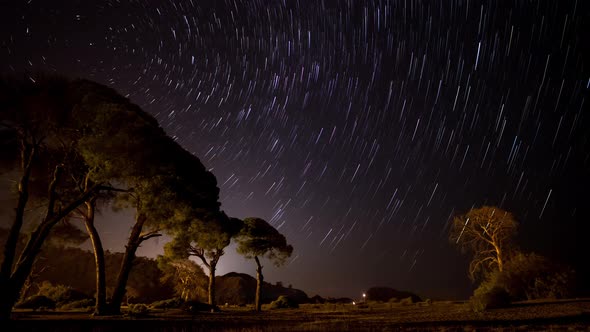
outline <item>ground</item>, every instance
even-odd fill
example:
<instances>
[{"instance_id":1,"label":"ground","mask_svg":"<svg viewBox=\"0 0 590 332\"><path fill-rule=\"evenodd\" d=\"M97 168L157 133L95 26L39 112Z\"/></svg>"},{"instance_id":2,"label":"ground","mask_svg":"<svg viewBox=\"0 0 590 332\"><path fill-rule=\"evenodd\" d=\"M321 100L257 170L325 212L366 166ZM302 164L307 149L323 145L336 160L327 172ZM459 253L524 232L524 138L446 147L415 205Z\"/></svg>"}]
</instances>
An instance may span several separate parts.
<instances>
[{"instance_id":1,"label":"ground","mask_svg":"<svg viewBox=\"0 0 590 332\"><path fill-rule=\"evenodd\" d=\"M129 330L146 332L151 331L322 331L359 331L436 330L452 331L457 330L527 331L531 330L542 331L549 330L590 331L590 298L570 300L524 302L515 304L509 308L489 310L483 313L474 313L467 302L438 301L403 305L398 303L375 303L356 305L344 304L303 305L298 309L269 310L267 306L261 313L255 313L248 307L222 307L222 312L190 315L178 310L152 311L149 316L140 318L120 317L90 318L86 312L42 312L16 311L9 331L110 331Z\"/></svg>"}]
</instances>

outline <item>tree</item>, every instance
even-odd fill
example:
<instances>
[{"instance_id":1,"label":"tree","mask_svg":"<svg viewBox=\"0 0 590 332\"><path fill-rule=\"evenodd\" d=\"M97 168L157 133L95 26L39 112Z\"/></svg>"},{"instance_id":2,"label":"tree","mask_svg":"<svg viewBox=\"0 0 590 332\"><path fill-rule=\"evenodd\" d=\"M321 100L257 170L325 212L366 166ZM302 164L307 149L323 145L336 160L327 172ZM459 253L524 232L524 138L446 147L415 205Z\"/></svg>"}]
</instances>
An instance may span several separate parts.
<instances>
[{"instance_id":1,"label":"tree","mask_svg":"<svg viewBox=\"0 0 590 332\"><path fill-rule=\"evenodd\" d=\"M208 304L214 308L216 306L215 291L215 278L216 268L220 258L225 254L224 250L230 243L232 238L239 232L241 225L238 219L228 217L222 212L219 213L200 216L195 215L191 218L187 219L184 224L179 224L172 232L174 239L165 246L165 251L168 256L178 258L187 258L191 256L198 257L209 273L208 292Z\"/></svg>"},{"instance_id":2,"label":"tree","mask_svg":"<svg viewBox=\"0 0 590 332\"><path fill-rule=\"evenodd\" d=\"M516 301L549 298L566 298L572 296L574 292L575 278L575 271L568 267L551 261L547 258L534 253L530 253L516 252L506 263L502 272L496 271L490 278L491 283L506 290L512 300Z\"/></svg>"},{"instance_id":3,"label":"tree","mask_svg":"<svg viewBox=\"0 0 590 332\"><path fill-rule=\"evenodd\" d=\"M121 195L121 200L136 211L134 224L127 243L124 257L110 303L112 312L118 313L125 291L125 284L132 267L132 263L137 249L147 239L160 236L162 231L171 230L182 230L182 225L186 225L186 220L198 219L203 216L211 214L219 214L219 192L215 176L206 170L198 158L183 149L171 139L167 137L157 142L152 142L151 149L158 152L155 159L145 165L160 165L157 173L146 173L150 176L143 176L135 178L133 190L125 195Z\"/></svg>"},{"instance_id":4,"label":"tree","mask_svg":"<svg viewBox=\"0 0 590 332\"><path fill-rule=\"evenodd\" d=\"M0 130L1 146L8 147L2 155L2 165L14 164L21 173L17 189L17 202L15 217L4 247L4 256L0 269L0 319L7 319L31 271L34 262L52 228L86 200L101 189L99 182L82 193L74 196L66 195L66 190L61 190L64 183L64 168L73 153L67 153L64 147L71 148L75 143L62 134L72 128L70 117L73 106L68 97L68 81L62 78L42 77L35 82L30 81L4 80L0 81ZM35 179L48 179L45 191L45 213L36 221L36 225L18 259L16 248L25 218L25 210L30 197L30 184Z\"/></svg>"},{"instance_id":5,"label":"tree","mask_svg":"<svg viewBox=\"0 0 590 332\"><path fill-rule=\"evenodd\" d=\"M58 77L21 82L13 80L0 81L0 144L7 153L3 153L0 162L5 169L17 167L21 173L17 193L16 215L5 245L4 258L0 267L0 319L8 318L35 260L52 228L62 220L77 212L83 217L95 251L97 278L97 304L96 313L100 314L105 304L104 277L104 255L98 234L93 223L97 199L105 192L126 191L132 193L121 199L131 202L136 211L136 221L131 232L111 303L117 313L125 291L125 287L137 249L142 242L159 234L162 225L176 220L174 209L181 204L170 204L189 197L196 209L218 211L218 190L215 177L207 171L197 158L184 150L165 133L156 120L110 88L85 80L69 81ZM43 202L46 213L35 221L34 229L17 261L16 245L25 219L25 211L31 194ZM123 186L122 191L113 187L113 183Z\"/></svg>"},{"instance_id":6,"label":"tree","mask_svg":"<svg viewBox=\"0 0 590 332\"><path fill-rule=\"evenodd\" d=\"M159 269L162 271L163 275L161 279L163 283L172 283L176 294L184 301L203 299L207 297L207 293L206 288L208 279L203 270L198 264L191 260L187 259L174 259L164 256L158 256L157 260Z\"/></svg>"},{"instance_id":7,"label":"tree","mask_svg":"<svg viewBox=\"0 0 590 332\"><path fill-rule=\"evenodd\" d=\"M469 266L469 275L473 280L479 275L486 275L496 270L503 271L506 260L513 246L512 239L516 232L518 225L512 214L497 207L484 206L476 209L472 209L464 215L455 217L450 232L450 241L456 245L464 251L471 251L473 254L473 258Z\"/></svg>"},{"instance_id":8,"label":"tree","mask_svg":"<svg viewBox=\"0 0 590 332\"><path fill-rule=\"evenodd\" d=\"M293 252L293 247L287 244L286 238L267 222L260 218L245 218L243 221L243 226L237 238L238 247L237 251L248 258L255 260L257 268L257 283L255 301L255 306L257 311L261 311L261 290L264 278L262 272L263 267L260 262L260 258L266 258L272 261L276 265L280 267Z\"/></svg>"}]
</instances>

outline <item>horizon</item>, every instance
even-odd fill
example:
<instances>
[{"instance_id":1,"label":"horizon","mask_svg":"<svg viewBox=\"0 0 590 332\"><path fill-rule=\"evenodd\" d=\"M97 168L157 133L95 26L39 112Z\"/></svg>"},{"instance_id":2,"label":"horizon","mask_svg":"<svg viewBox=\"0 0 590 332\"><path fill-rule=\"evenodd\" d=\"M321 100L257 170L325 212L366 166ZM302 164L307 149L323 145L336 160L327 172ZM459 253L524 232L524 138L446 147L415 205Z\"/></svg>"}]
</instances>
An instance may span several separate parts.
<instances>
[{"instance_id":1,"label":"horizon","mask_svg":"<svg viewBox=\"0 0 590 332\"><path fill-rule=\"evenodd\" d=\"M296 251L281 269L264 262L266 280L281 281L311 294L351 297L372 286L385 286L438 298L465 299L475 287L466 274L469 258L448 242L448 230L453 217L487 204L513 212L519 225L515 243L524 251L535 252L574 268L581 278L589 276L588 247L581 231L590 214L585 197L590 180L590 119L586 114L590 75L585 55L587 3L541 1L532 3L460 2L390 2L352 1L303 5L296 1L261 2L237 1L183 1L156 3L133 1L121 3L96 1L14 2L2 13L3 49L0 53L0 68L7 76L43 72L90 79L117 90L155 118L170 137L195 156L216 176L222 210L234 218L261 217L285 235ZM96 224L108 250L123 250L133 215L104 209ZM220 261L220 271L254 271L256 266L231 250ZM151 240L140 248L139 254L153 257L162 252L163 240ZM3 210L10 210L10 181L2 181L0 200ZM10 212L0 213L0 226L8 225Z\"/></svg>"}]
</instances>

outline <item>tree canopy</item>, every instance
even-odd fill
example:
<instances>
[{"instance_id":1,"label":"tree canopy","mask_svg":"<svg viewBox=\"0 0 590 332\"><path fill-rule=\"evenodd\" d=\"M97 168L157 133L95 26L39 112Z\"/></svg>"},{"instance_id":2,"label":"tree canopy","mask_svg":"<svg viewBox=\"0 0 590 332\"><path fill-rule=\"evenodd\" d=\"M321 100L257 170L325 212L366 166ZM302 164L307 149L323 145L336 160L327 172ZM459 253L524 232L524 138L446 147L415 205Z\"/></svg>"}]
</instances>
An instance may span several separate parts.
<instances>
[{"instance_id":1,"label":"tree canopy","mask_svg":"<svg viewBox=\"0 0 590 332\"><path fill-rule=\"evenodd\" d=\"M271 225L263 219L259 218L245 218L240 232L237 237L238 246L236 251L248 258L254 258L257 266L257 285L255 301L256 310L261 311L261 296L262 284L264 279L262 271L263 267L260 262L259 258L266 258L272 261L276 265L280 267L293 252L293 247L287 243L285 236L280 233Z\"/></svg>"},{"instance_id":2,"label":"tree canopy","mask_svg":"<svg viewBox=\"0 0 590 332\"><path fill-rule=\"evenodd\" d=\"M473 253L473 258L469 267L469 275L473 280L479 275L484 275L496 269L502 271L506 260L513 246L512 239L516 233L518 224L514 217L511 213L497 207L487 206L472 209L464 215L456 216L453 221L450 233L450 241L456 245L464 251L468 251Z\"/></svg>"},{"instance_id":3,"label":"tree canopy","mask_svg":"<svg viewBox=\"0 0 590 332\"><path fill-rule=\"evenodd\" d=\"M219 213L218 190L215 177L207 171L197 158L183 149L172 139L168 137L155 119L112 89L87 80L70 80L59 77L41 76L34 80L0 79L0 144L6 152L1 159L2 170L18 169L20 178L18 182L16 215L6 242L0 275L0 288L5 295L0 302L0 318L6 318L20 291L37 255L53 227L84 205L88 208L84 215L90 220L98 196L105 192L127 192L116 196L117 200L136 209L136 221L129 238L112 301L115 307L120 304L137 247L144 241L155 236L175 222L186 218L177 217L190 210L193 215L199 216L209 213ZM17 240L27 217L31 217L34 229L18 260L15 260ZM32 198L41 202L46 212L34 217L24 209ZM90 221L87 225L96 252L103 251L95 240L99 238ZM97 257L97 272L102 264Z\"/></svg>"}]
</instances>

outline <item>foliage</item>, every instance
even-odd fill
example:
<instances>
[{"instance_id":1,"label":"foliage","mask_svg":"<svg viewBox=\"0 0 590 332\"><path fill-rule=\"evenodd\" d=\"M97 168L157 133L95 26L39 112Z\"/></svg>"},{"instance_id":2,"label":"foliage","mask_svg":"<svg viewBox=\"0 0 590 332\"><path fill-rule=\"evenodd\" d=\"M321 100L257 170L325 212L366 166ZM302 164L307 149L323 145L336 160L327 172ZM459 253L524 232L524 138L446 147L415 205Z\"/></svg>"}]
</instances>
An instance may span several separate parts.
<instances>
[{"instance_id":1,"label":"foliage","mask_svg":"<svg viewBox=\"0 0 590 332\"><path fill-rule=\"evenodd\" d=\"M215 307L215 271L220 258L225 254L224 249L229 245L232 238L239 232L241 225L239 219L229 218L225 213L212 211L204 212L199 209L192 208L184 212L185 220L174 225L169 231L173 236L173 240L165 245L165 255L170 258L181 259L185 259L191 256L198 257L202 263L208 270L209 274L208 297L208 303Z\"/></svg>"},{"instance_id":2,"label":"foliage","mask_svg":"<svg viewBox=\"0 0 590 332\"><path fill-rule=\"evenodd\" d=\"M297 302L286 296L279 296L275 301L271 302L270 307L272 309L278 309L295 308L299 308L299 304Z\"/></svg>"},{"instance_id":3,"label":"foliage","mask_svg":"<svg viewBox=\"0 0 590 332\"><path fill-rule=\"evenodd\" d=\"M45 296L55 302L59 304L64 304L70 302L77 301L90 298L82 292L60 284L54 285L48 281L44 281L40 286L37 295Z\"/></svg>"},{"instance_id":4,"label":"foliage","mask_svg":"<svg viewBox=\"0 0 590 332\"><path fill-rule=\"evenodd\" d=\"M476 209L472 209L464 215L458 216L454 218L450 232L450 241L459 247L464 252L473 252L473 258L469 267L469 276L474 280L479 277L485 277L485 275L492 272L496 269L502 271L506 260L512 248L512 239L516 232L518 225L512 214L497 207L484 206Z\"/></svg>"},{"instance_id":5,"label":"foliage","mask_svg":"<svg viewBox=\"0 0 590 332\"><path fill-rule=\"evenodd\" d=\"M128 315L134 317L141 317L146 316L149 314L149 310L148 306L142 303L137 303L139 304L130 304L128 307Z\"/></svg>"},{"instance_id":6,"label":"foliage","mask_svg":"<svg viewBox=\"0 0 590 332\"><path fill-rule=\"evenodd\" d=\"M15 307L22 309L30 309L37 310L45 308L48 309L55 309L56 305L56 302L49 298L45 296L41 295L34 295L17 304Z\"/></svg>"},{"instance_id":7,"label":"foliage","mask_svg":"<svg viewBox=\"0 0 590 332\"><path fill-rule=\"evenodd\" d=\"M81 309L85 308L92 307L96 304L94 299L84 299L82 300L75 301L67 303L66 303L60 306L59 308L63 310Z\"/></svg>"},{"instance_id":8,"label":"foliage","mask_svg":"<svg viewBox=\"0 0 590 332\"><path fill-rule=\"evenodd\" d=\"M410 296L405 298L404 298L399 301L399 303L403 305L407 305L414 304L415 302L412 296Z\"/></svg>"},{"instance_id":9,"label":"foliage","mask_svg":"<svg viewBox=\"0 0 590 332\"><path fill-rule=\"evenodd\" d=\"M472 309L476 312L481 312L490 309L494 309L506 307L510 305L510 296L507 291L503 288L496 285L492 282L484 282L475 290L474 295L470 298L470 302Z\"/></svg>"},{"instance_id":10,"label":"foliage","mask_svg":"<svg viewBox=\"0 0 590 332\"><path fill-rule=\"evenodd\" d=\"M238 246L236 250L247 258L262 257L269 259L278 266L282 265L288 257L290 257L293 251L293 247L287 243L285 236L280 233L271 225L266 221L260 218L245 218L240 232L236 238Z\"/></svg>"},{"instance_id":11,"label":"foliage","mask_svg":"<svg viewBox=\"0 0 590 332\"><path fill-rule=\"evenodd\" d=\"M497 271L489 277L489 282L506 290L513 301L552 298L566 298L572 296L574 292L574 283L575 275L574 271L566 267L554 263L542 256L532 253L526 253L518 252L507 262L502 272Z\"/></svg>"},{"instance_id":12,"label":"foliage","mask_svg":"<svg viewBox=\"0 0 590 332\"><path fill-rule=\"evenodd\" d=\"M5 295L0 302L0 315L5 318L19 294L41 247L55 226L61 221L69 218L78 207L96 199L102 191L109 190L114 182L134 193L120 198L131 200L140 217L133 230L116 288L117 300L122 297L137 247L143 241L152 237L173 218L177 204L169 204L181 200L188 206L205 211L218 211L218 191L215 178L193 155L184 150L172 139L168 137L154 118L110 88L85 80L68 81L62 78L41 77L34 80L0 80L0 144L7 153L3 153L1 163L7 169L19 168L21 176L18 186L16 216L5 246L5 254L0 272L1 290ZM18 237L21 232L29 197L39 201L46 211L45 216L36 216L34 230L12 274ZM143 226L152 233L142 233Z\"/></svg>"},{"instance_id":13,"label":"foliage","mask_svg":"<svg viewBox=\"0 0 590 332\"><path fill-rule=\"evenodd\" d=\"M159 269L161 270L163 275L160 280L165 283L171 284L174 286L175 294L185 301L192 300L206 299L207 293L207 277L200 266L193 261L186 259L173 259L166 256L158 256L157 260Z\"/></svg>"},{"instance_id":14,"label":"foliage","mask_svg":"<svg viewBox=\"0 0 590 332\"><path fill-rule=\"evenodd\" d=\"M215 306L213 306L209 304L200 302L201 301L185 301L181 306L182 309L187 312L190 313L194 314L200 312L215 311L219 311L219 309Z\"/></svg>"},{"instance_id":15,"label":"foliage","mask_svg":"<svg viewBox=\"0 0 590 332\"><path fill-rule=\"evenodd\" d=\"M164 309L179 308L182 306L185 301L180 298L176 297L178 298L172 298L170 299L153 302L150 306L150 308L157 309Z\"/></svg>"},{"instance_id":16,"label":"foliage","mask_svg":"<svg viewBox=\"0 0 590 332\"><path fill-rule=\"evenodd\" d=\"M412 299L412 303L422 301L420 297L410 292L396 290L392 288L388 287L370 287L366 292L366 296L367 296L366 300L373 301L377 301L386 302L393 298L401 299L409 297Z\"/></svg>"}]
</instances>

